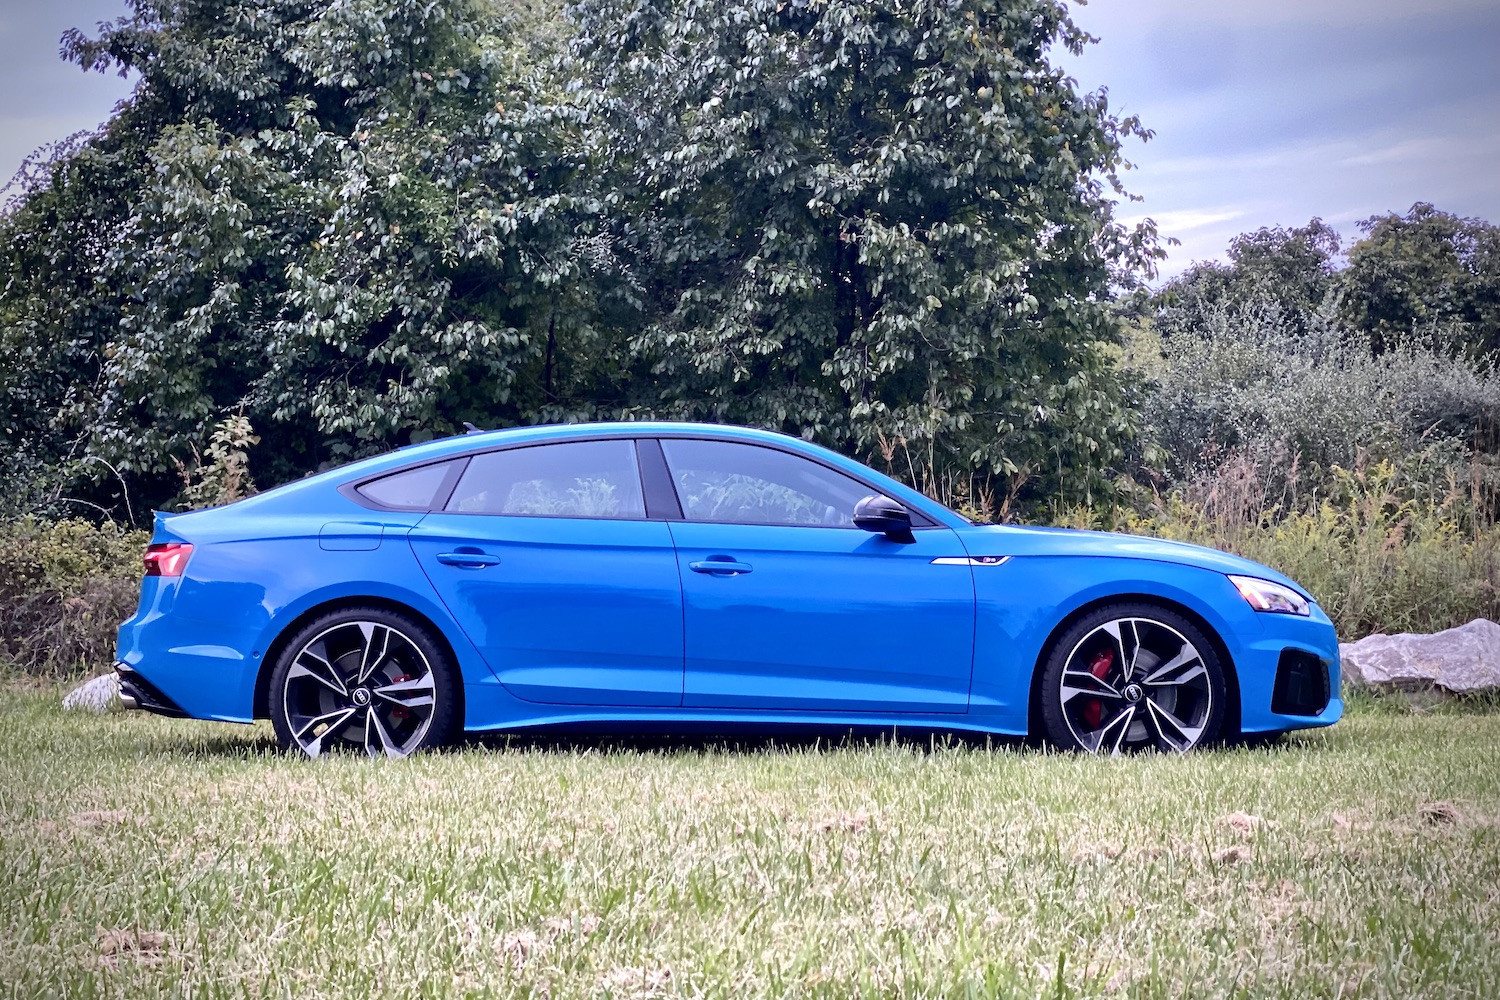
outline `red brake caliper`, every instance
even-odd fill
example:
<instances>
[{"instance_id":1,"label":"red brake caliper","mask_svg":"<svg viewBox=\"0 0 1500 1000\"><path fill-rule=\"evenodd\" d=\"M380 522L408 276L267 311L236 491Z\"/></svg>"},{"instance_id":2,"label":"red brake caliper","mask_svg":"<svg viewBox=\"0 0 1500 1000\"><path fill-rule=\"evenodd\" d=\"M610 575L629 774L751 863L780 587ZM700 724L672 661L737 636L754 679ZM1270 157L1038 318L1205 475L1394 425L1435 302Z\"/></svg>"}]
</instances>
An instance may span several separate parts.
<instances>
[{"instance_id":1,"label":"red brake caliper","mask_svg":"<svg viewBox=\"0 0 1500 1000\"><path fill-rule=\"evenodd\" d=\"M1081 709L1082 719L1090 730L1097 729L1102 721L1104 706L1101 699L1091 698L1085 701ZM1106 647L1098 653L1089 667L1089 672L1102 681L1106 678L1114 662L1115 652L1113 648Z\"/></svg>"},{"instance_id":2,"label":"red brake caliper","mask_svg":"<svg viewBox=\"0 0 1500 1000\"><path fill-rule=\"evenodd\" d=\"M390 716L393 722L398 724L405 721L410 715L410 710L404 706L397 706L391 709ZM406 674L402 674L390 682L392 684L398 684L412 679L411 675Z\"/></svg>"}]
</instances>

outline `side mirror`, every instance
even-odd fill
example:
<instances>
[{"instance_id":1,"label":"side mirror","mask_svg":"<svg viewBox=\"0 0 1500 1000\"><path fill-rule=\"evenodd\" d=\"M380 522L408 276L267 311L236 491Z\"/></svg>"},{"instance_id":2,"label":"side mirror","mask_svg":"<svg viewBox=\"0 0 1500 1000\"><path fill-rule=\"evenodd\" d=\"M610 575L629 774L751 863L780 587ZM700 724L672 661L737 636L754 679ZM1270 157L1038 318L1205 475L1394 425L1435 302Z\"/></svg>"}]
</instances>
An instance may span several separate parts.
<instances>
[{"instance_id":1,"label":"side mirror","mask_svg":"<svg viewBox=\"0 0 1500 1000\"><path fill-rule=\"evenodd\" d=\"M898 541L910 541L912 525L910 514L899 502L882 495L873 495L860 500L856 505L853 518L854 524L858 527L871 532L882 533Z\"/></svg>"}]
</instances>

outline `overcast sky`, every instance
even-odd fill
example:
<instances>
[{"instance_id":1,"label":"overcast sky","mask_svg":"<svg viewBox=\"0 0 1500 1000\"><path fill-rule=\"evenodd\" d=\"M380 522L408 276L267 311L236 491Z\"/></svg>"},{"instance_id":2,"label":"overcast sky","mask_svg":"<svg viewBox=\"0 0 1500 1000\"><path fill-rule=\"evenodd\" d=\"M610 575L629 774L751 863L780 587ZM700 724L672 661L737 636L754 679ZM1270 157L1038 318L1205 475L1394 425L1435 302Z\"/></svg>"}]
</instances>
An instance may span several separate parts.
<instances>
[{"instance_id":1,"label":"overcast sky","mask_svg":"<svg viewBox=\"0 0 1500 1000\"><path fill-rule=\"evenodd\" d=\"M1426 200L1445 210L1500 222L1500 3L1495 0L1254 0L1239 4L1206 0L1095 0L1074 7L1075 21L1102 40L1067 66L1085 88L1107 87L1114 111L1138 115L1158 136L1147 145L1131 144L1127 187L1146 199L1124 213L1155 217L1163 233L1181 240L1166 269L1169 274L1196 260L1221 257L1231 235L1265 226L1299 225L1318 215L1353 238L1358 220ZM59 37L71 25L88 28L124 13L124 0L0 0L0 176L7 180L33 148L103 122L131 85L116 76L85 73L57 59Z\"/></svg>"}]
</instances>

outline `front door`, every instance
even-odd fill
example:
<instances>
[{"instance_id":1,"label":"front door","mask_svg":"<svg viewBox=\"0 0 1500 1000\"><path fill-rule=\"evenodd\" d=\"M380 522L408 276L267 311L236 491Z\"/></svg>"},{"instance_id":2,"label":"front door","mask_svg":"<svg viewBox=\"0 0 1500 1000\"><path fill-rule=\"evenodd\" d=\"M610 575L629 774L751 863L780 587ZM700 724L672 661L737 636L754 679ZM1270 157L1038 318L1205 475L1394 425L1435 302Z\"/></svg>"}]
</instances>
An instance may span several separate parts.
<instances>
[{"instance_id":1,"label":"front door","mask_svg":"<svg viewBox=\"0 0 1500 1000\"><path fill-rule=\"evenodd\" d=\"M408 535L418 561L450 611L508 690L526 700L557 704L643 706L680 706L683 680L682 597L672 539L666 522L647 520L633 441L601 440L513 448L474 455L443 511L429 514Z\"/></svg>"},{"instance_id":2,"label":"front door","mask_svg":"<svg viewBox=\"0 0 1500 1000\"><path fill-rule=\"evenodd\" d=\"M959 713L967 711L973 658L975 595L966 551L954 531L940 526L914 530L911 541L897 541L853 526L853 506L872 490L848 476L803 457L754 444L665 438L661 443L685 518L671 523L685 598L685 706L828 711Z\"/></svg>"}]
</instances>

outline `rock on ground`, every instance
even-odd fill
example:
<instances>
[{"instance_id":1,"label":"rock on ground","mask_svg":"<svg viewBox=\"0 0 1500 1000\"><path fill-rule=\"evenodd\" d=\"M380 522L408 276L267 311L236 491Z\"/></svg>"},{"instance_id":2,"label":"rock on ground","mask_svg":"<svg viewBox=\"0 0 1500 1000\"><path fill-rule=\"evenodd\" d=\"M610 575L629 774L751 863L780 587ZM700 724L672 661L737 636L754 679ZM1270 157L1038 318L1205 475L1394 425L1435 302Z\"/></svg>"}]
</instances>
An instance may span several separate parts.
<instances>
[{"instance_id":1,"label":"rock on ground","mask_svg":"<svg viewBox=\"0 0 1500 1000\"><path fill-rule=\"evenodd\" d=\"M1500 625L1485 619L1476 619L1463 626L1431 634L1372 635L1353 643L1339 645L1344 679L1353 686L1389 690L1418 690L1436 687L1455 694L1467 694L1500 690Z\"/></svg>"},{"instance_id":2,"label":"rock on ground","mask_svg":"<svg viewBox=\"0 0 1500 1000\"><path fill-rule=\"evenodd\" d=\"M62 707L66 710L83 710L101 714L118 705L119 683L117 676L111 673L94 678L75 688L63 698Z\"/></svg>"}]
</instances>

